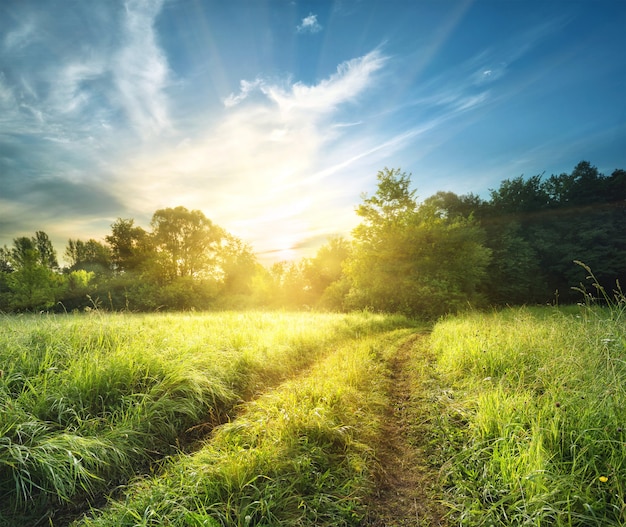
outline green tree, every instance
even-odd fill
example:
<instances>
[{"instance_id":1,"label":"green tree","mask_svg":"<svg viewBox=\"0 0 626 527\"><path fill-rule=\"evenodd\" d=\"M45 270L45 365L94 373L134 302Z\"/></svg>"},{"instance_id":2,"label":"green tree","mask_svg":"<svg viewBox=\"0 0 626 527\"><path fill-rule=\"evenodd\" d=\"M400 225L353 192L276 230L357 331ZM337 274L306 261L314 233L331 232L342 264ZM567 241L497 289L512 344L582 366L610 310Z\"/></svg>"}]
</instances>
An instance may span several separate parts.
<instances>
[{"instance_id":1,"label":"green tree","mask_svg":"<svg viewBox=\"0 0 626 527\"><path fill-rule=\"evenodd\" d=\"M450 214L446 206L446 195L435 196L418 206L414 193L410 188L410 177L398 169L386 169L378 173L378 189L374 196L366 197L356 212L364 221L353 230L354 247L344 269L352 284L347 300L349 307L368 307L376 310L403 312L410 315L433 316L459 309L464 303L479 301L478 288L489 262L490 251L484 247L484 233L474 220Z\"/></svg>"},{"instance_id":2,"label":"green tree","mask_svg":"<svg viewBox=\"0 0 626 527\"><path fill-rule=\"evenodd\" d=\"M111 258L114 269L118 272L134 271L140 269L151 253L151 244L149 234L142 228L134 225L134 220L118 218L111 226L112 233L104 238L109 245L111 250Z\"/></svg>"},{"instance_id":3,"label":"green tree","mask_svg":"<svg viewBox=\"0 0 626 527\"><path fill-rule=\"evenodd\" d=\"M513 221L498 223L490 223L484 226L487 234L486 243L492 252L492 258L488 268L487 277L481 289L491 304L498 305L519 305L533 302L543 302L548 299L547 294L549 288L537 254L532 245L525 237L519 222Z\"/></svg>"},{"instance_id":4,"label":"green tree","mask_svg":"<svg viewBox=\"0 0 626 527\"><path fill-rule=\"evenodd\" d=\"M511 179L506 179L502 181L499 189L490 191L491 196L490 205L495 214L507 214L512 215L525 214L542 210L548 208L550 201L550 196L542 182L542 175L537 175L526 179L522 176Z\"/></svg>"},{"instance_id":5,"label":"green tree","mask_svg":"<svg viewBox=\"0 0 626 527\"><path fill-rule=\"evenodd\" d=\"M243 295L249 295L251 291L252 277L257 273L259 264L250 246L238 238L227 233L223 233L222 238L216 253L216 261L217 267L221 270L223 287L222 294L226 296Z\"/></svg>"},{"instance_id":6,"label":"green tree","mask_svg":"<svg viewBox=\"0 0 626 527\"><path fill-rule=\"evenodd\" d=\"M6 245L0 248L0 273L9 273L13 271L12 259L11 255L11 251Z\"/></svg>"},{"instance_id":7,"label":"green tree","mask_svg":"<svg viewBox=\"0 0 626 527\"><path fill-rule=\"evenodd\" d=\"M539 175L524 181L523 177L503 181L499 189L491 191L491 200L480 211L481 221L488 233L488 246L494 250L494 261L491 268L492 277L499 279L491 281L487 290L492 301L496 303L544 302L553 300L557 290L561 301L569 302L578 299L572 288L585 278L581 268L573 264L574 259L583 261L593 269L601 284L610 290L616 279L623 282L626 278L626 231L623 226L626 222L626 184L624 171L617 170L608 178L599 173L598 169L586 161L580 161L570 174L553 175L544 181Z\"/></svg>"},{"instance_id":8,"label":"green tree","mask_svg":"<svg viewBox=\"0 0 626 527\"><path fill-rule=\"evenodd\" d=\"M326 244L319 248L315 256L304 261L302 271L305 282L310 295L310 301L319 307L335 310L342 310L344 298L350 288L343 271L343 265L350 253L350 242L341 236L331 236Z\"/></svg>"},{"instance_id":9,"label":"green tree","mask_svg":"<svg viewBox=\"0 0 626 527\"><path fill-rule=\"evenodd\" d=\"M33 239L34 246L37 251L40 264L49 269L58 270L59 266L58 264L56 252L51 241L46 233L42 231L37 231Z\"/></svg>"},{"instance_id":10,"label":"green tree","mask_svg":"<svg viewBox=\"0 0 626 527\"><path fill-rule=\"evenodd\" d=\"M40 230L33 238L21 237L14 239L10 257L14 271L6 275L5 281L9 290L8 301L10 308L14 310L29 310L48 309L55 304L63 288L63 277L53 269L58 268L56 261L56 254L48 237Z\"/></svg>"},{"instance_id":11,"label":"green tree","mask_svg":"<svg viewBox=\"0 0 626 527\"><path fill-rule=\"evenodd\" d=\"M215 225L199 210L190 211L184 207L180 206L175 208L169 208L158 210L154 213L151 223L152 229L152 237L155 249L159 257L158 262L166 280L171 280L178 277L206 278L210 277L215 278L221 271L217 265L217 258L220 242L225 234L221 228Z\"/></svg>"},{"instance_id":12,"label":"green tree","mask_svg":"<svg viewBox=\"0 0 626 527\"><path fill-rule=\"evenodd\" d=\"M65 253L65 257L70 265L69 271L84 270L102 273L109 271L111 269L112 261L111 249L102 243L90 238L87 242L78 239L74 240L69 238Z\"/></svg>"}]
</instances>

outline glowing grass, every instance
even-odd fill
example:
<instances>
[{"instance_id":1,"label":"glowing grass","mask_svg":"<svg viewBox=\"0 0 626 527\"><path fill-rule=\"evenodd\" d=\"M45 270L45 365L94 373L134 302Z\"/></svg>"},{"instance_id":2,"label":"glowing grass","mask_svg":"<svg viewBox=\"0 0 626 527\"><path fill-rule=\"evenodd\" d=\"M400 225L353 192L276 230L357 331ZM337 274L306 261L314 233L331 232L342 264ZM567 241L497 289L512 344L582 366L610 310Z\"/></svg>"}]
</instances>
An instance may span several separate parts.
<instances>
[{"instance_id":1,"label":"glowing grass","mask_svg":"<svg viewBox=\"0 0 626 527\"><path fill-rule=\"evenodd\" d=\"M188 447L225 419L239 402L288 378L326 354L330 345L360 334L376 333L407 324L403 318L368 315L229 313L206 315L106 315L94 313L88 316L3 317L0 321L0 365L0 523L14 526L34 523L26 517L30 512L54 512L57 503L88 499L128 479L134 473L148 470L154 461Z\"/></svg>"},{"instance_id":2,"label":"glowing grass","mask_svg":"<svg viewBox=\"0 0 626 527\"><path fill-rule=\"evenodd\" d=\"M129 488L127 500L112 503L110 507L75 524L82 526L225 526L336 526L359 525L363 515L362 500L368 488L373 455L370 447L379 427L380 406L385 404L384 388L385 380L383 356L409 333L405 329L384 337L367 337L343 344L331 355L302 377L287 381L275 390L246 405L245 410L238 419L219 428L210 442L193 456L175 458L160 477L137 481Z\"/></svg>"}]
</instances>

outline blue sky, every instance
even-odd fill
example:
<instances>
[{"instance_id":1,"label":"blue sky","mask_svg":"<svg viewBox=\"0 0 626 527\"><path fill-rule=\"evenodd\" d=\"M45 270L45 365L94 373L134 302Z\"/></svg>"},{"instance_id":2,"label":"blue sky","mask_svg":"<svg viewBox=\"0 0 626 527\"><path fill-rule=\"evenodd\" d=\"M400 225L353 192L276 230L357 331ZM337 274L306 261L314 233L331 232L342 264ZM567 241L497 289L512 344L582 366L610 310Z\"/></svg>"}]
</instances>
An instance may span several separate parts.
<instances>
[{"instance_id":1,"label":"blue sky","mask_svg":"<svg viewBox=\"0 0 626 527\"><path fill-rule=\"evenodd\" d=\"M247 0L93 0L4 0L0 5L0 245L11 245L12 238L46 230L61 257L68 238L103 239L117 217L131 218L147 229L154 210L181 205L203 211L212 221L251 244L263 262L308 256L333 233L347 235L359 221L354 212L363 192L375 192L377 171L389 166L409 172L421 200L440 190L487 195L506 178L568 172L581 160L588 160L606 174L626 166L626 4L621 0L473 0L339 0L335 1Z\"/></svg>"}]
</instances>

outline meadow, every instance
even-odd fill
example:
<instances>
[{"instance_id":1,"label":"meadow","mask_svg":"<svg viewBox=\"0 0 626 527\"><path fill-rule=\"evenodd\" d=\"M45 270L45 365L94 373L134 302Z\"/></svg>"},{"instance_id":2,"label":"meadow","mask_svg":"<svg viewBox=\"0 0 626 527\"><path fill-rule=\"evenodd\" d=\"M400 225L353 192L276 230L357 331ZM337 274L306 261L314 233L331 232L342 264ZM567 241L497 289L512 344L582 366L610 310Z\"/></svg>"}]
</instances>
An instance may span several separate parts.
<instances>
[{"instance_id":1,"label":"meadow","mask_svg":"<svg viewBox=\"0 0 626 527\"><path fill-rule=\"evenodd\" d=\"M407 319L364 314L355 315L232 313L209 315L140 315L93 313L87 315L6 317L1 320L0 353L0 407L0 524L13 526L52 522L56 511L91 503L104 493L129 480L134 475L157 470L165 457L196 448L195 443L208 435L215 426L233 418L241 404L312 365L341 343L407 325Z\"/></svg>"},{"instance_id":2,"label":"meadow","mask_svg":"<svg viewBox=\"0 0 626 527\"><path fill-rule=\"evenodd\" d=\"M564 310L554 308L510 309L490 314L478 313L441 320L432 331L431 345L437 358L438 390L432 393L436 410L431 428L438 452L446 500L459 526L595 526L614 527L626 525L626 323L623 304L615 309L593 309L586 307Z\"/></svg>"},{"instance_id":3,"label":"meadow","mask_svg":"<svg viewBox=\"0 0 626 527\"><path fill-rule=\"evenodd\" d=\"M448 520L402 517L395 525L611 527L626 524L626 324L623 301L608 309L590 306L517 308L444 317L429 328L429 335L414 339L427 326L404 317L361 313L347 315L273 312L147 315L89 313L83 315L3 317L0 338L0 525L18 527L42 525L62 527L183 526L380 526L368 513L368 504L376 500L378 475L392 469L381 465L381 447L386 441L384 421L394 418L390 387L399 372L391 372L401 348L411 359L401 364L413 380L400 402L411 407L403 414L412 420L408 441L421 452L421 470L429 469L427 499L446 504Z\"/></svg>"}]
</instances>

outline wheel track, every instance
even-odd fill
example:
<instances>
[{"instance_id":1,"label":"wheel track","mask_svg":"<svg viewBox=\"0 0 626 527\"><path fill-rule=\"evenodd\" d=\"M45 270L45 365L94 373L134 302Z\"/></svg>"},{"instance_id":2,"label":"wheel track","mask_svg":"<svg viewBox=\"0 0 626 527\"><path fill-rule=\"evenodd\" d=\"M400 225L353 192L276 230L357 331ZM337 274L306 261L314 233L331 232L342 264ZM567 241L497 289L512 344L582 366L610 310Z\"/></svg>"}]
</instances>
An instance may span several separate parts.
<instances>
[{"instance_id":1,"label":"wheel track","mask_svg":"<svg viewBox=\"0 0 626 527\"><path fill-rule=\"evenodd\" d=\"M377 451L379 466L376 476L376 488L368 503L368 514L361 527L444 527L448 525L445 519L446 510L435 497L437 492L438 471L428 463L426 450L428 443L425 427L419 424L427 419L425 407L427 403L426 386L428 367L433 360L427 350L427 334L416 334L400 345L389 363L388 393L389 405L386 418L382 423Z\"/></svg>"}]
</instances>

